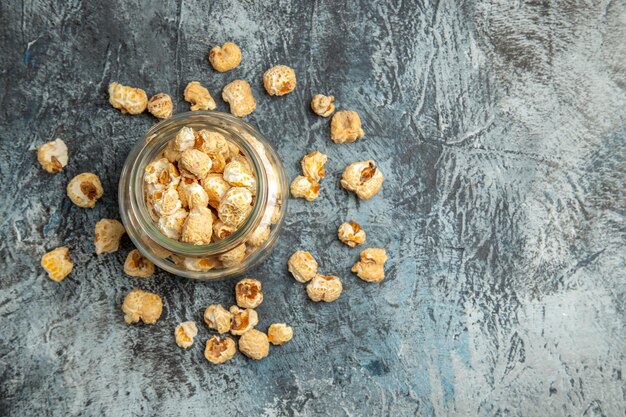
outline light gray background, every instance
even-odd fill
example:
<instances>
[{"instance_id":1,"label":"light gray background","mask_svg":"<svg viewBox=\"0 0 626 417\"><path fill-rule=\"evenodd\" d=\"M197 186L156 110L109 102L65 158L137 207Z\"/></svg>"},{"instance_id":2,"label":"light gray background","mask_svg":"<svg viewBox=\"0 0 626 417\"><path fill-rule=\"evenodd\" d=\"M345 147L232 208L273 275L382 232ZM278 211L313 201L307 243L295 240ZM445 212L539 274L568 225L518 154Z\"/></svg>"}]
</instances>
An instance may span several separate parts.
<instances>
[{"instance_id":1,"label":"light gray background","mask_svg":"<svg viewBox=\"0 0 626 417\"><path fill-rule=\"evenodd\" d=\"M14 416L75 415L259 415L624 416L624 325L626 229L624 184L626 179L626 7L623 1L562 2L448 1L421 3L406 1L266 1L92 2L35 0L0 4L0 99L1 145L0 414ZM161 273L146 281L123 276L122 264L132 245L126 236L117 254L94 255L93 226L102 217L119 218L116 193L120 170L131 145L156 121L150 115L124 116L107 105L106 85L112 81L173 95L178 113L189 108L181 96L187 81L201 80L218 100L218 110L228 110L220 98L221 87L237 77L250 81L259 104L248 119L274 143L291 179L299 172L298 160L313 149L329 154L328 174L317 202L291 201L284 237L268 260L249 275L263 279L265 300L259 310L261 329L280 320L294 326L294 340L257 363L240 356L223 366L211 366L201 354L209 333L202 325L195 346L184 352L174 344L173 329L180 321L200 318L209 303L232 304L234 281L199 283ZM322 271L342 276L345 291L336 303L321 305L308 301L303 286L289 278L285 260L297 248L310 250L320 262ZM387 279L380 285L364 284L348 271L360 252L343 246L335 237L337 225L352 218L368 231L367 245L388 249ZM367 135L354 144L334 145L328 140L329 120L315 117L307 107L313 93L335 94L338 107L359 111ZM361 203L338 186L339 175L348 162L375 158L387 177L380 195ZM119 307L123 296L135 286L161 294L166 305L160 322L152 327L124 325ZM63 191L70 178L87 170L100 175L106 194L92 211L73 206ZM298 73L297 91L281 99L266 96L260 75L274 64L290 64ZM48 280L38 263L42 253L61 244L71 248L75 271L59 285ZM70 148L70 164L58 175L49 175L37 165L35 147L57 137L63 138ZM244 56L241 66L225 75L214 72L205 58L210 48L229 39L241 45Z\"/></svg>"}]
</instances>

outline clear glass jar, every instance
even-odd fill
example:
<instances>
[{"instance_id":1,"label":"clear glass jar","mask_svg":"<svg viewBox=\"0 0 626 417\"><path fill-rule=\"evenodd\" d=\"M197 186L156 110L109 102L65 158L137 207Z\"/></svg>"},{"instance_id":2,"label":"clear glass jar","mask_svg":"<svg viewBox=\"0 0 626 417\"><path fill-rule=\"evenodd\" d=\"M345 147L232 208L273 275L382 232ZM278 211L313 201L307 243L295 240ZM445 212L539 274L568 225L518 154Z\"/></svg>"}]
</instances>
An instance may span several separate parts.
<instances>
[{"instance_id":1,"label":"clear glass jar","mask_svg":"<svg viewBox=\"0 0 626 417\"><path fill-rule=\"evenodd\" d=\"M197 111L178 114L153 126L129 153L122 170L118 193L121 218L128 235L139 250L160 268L177 275L202 280L222 278L241 274L263 260L275 245L282 227L288 199L288 184L283 166L278 156L265 137L249 124L226 113ZM197 130L204 129L221 133L229 141L238 146L252 167L257 181L256 195L252 211L242 225L231 235L214 243L203 245L195 245L168 238L154 224L145 201L144 174L146 166L158 158L170 140L174 139L179 130L186 125ZM228 262L230 255L242 253L245 245L245 258L239 263ZM253 233L261 231L265 227L269 227L269 234L261 239Z\"/></svg>"}]
</instances>

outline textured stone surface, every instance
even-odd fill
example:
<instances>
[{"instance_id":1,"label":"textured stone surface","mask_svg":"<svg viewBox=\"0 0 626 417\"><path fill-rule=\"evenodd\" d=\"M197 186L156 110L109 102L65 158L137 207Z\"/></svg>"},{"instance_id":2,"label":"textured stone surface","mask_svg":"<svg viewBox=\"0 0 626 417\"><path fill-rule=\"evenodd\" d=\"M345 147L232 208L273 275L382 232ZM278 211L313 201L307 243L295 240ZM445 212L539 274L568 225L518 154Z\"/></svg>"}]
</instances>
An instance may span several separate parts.
<instances>
[{"instance_id":1,"label":"textured stone surface","mask_svg":"<svg viewBox=\"0 0 626 417\"><path fill-rule=\"evenodd\" d=\"M624 363L626 120L626 6L621 1L573 2L443 1L425 4L408 1L370 2L291 1L159 2L160 6L126 2L34 1L0 3L1 85L0 199L2 276L0 283L0 414L9 416L52 415L353 415L618 416L624 411ZM328 174L317 202L292 201L283 241L267 261L250 274L263 280L266 299L259 309L260 329L284 320L295 328L294 339L257 363L239 356L223 366L211 366L201 355L209 332L202 325L195 346L184 352L174 344L173 330L179 322L194 319L200 324L202 311L209 303L232 304L234 281L200 283L160 273L150 281L123 275L122 263L132 247L126 236L119 252L96 257L92 242L93 226L102 217L119 218L116 191L120 170L129 148L155 120L149 115L125 117L107 105L106 87L111 80L172 95L178 113L188 108L181 95L187 81L201 80L217 99L223 86L237 77L250 81L259 103L248 119L272 140L293 179L301 156L315 148L329 155ZM294 248L310 249L320 261L322 270L342 276L345 290L338 302L321 306L308 301L303 286L289 278L285 262ZM347 218L358 221L367 230L368 244L389 249L388 278L380 286L361 282L348 271L359 255L336 240L336 227ZM313 116L307 104L314 93L335 94L338 108L359 110L367 136L354 144L334 145L328 139L329 120ZM376 158L387 178L380 196L362 203L341 189L337 181L346 163L365 158ZM162 320L153 327L124 325L119 307L124 294L135 286L162 294L165 305ZM63 191L70 177L85 170L100 174L106 195L93 211L73 206ZM59 244L70 246L76 266L71 276L58 285L47 279L39 265L40 255ZM38 167L34 150L41 143L61 136L70 148L70 164L59 175L49 175ZM275 63L295 67L299 85L294 93L278 99L262 91L261 74ZM241 67L224 75L213 72L206 58L210 47L228 40L239 42L245 55ZM218 110L228 109L219 98Z\"/></svg>"}]
</instances>

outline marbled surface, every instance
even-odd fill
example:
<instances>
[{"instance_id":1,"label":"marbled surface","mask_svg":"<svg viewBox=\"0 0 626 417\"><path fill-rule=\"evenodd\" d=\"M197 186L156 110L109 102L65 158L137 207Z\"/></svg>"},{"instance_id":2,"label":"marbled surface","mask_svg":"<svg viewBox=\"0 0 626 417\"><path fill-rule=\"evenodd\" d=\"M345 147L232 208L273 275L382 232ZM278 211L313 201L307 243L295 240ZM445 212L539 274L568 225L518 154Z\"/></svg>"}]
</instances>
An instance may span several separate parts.
<instances>
[{"instance_id":1,"label":"marbled surface","mask_svg":"<svg viewBox=\"0 0 626 417\"><path fill-rule=\"evenodd\" d=\"M428 3L406 1L184 1L172 2L32 0L0 3L0 128L0 218L2 273L0 281L0 414L4 416L259 415L624 416L626 200L626 6L623 1L443 1ZM133 246L126 236L118 253L95 256L92 227L102 217L119 218L116 193L120 170L129 149L155 121L150 115L124 116L107 105L106 87L111 80L174 96L178 113L188 108L181 95L187 81L201 80L218 100L218 110L228 110L219 97L222 86L238 77L250 81L259 105L248 119L272 140L293 179L302 155L316 149L329 155L328 172L318 201L292 200L284 235L275 252L250 275L263 279L266 300L258 310L261 328L282 320L295 327L295 339L258 363L239 356L223 366L212 366L202 356L208 332L202 325L196 345L184 352L173 341L173 329L179 321L200 318L209 303L232 304L234 281L198 283L161 272L148 281L124 276L122 262ZM348 271L359 255L336 240L336 227L347 218L357 220L368 232L368 246L386 246L390 255L386 280L380 285L365 284ZM342 277L345 291L337 302L321 305L308 301L303 287L288 276L286 260L295 247L310 250L320 261L322 270ZM359 111L367 135L355 144L333 145L329 139L329 120L316 117L307 107L311 96L320 92L335 95L338 107ZM339 187L339 175L347 163L365 158L377 159L387 179L379 196L362 203ZM125 325L119 307L124 294L135 286L162 294L165 306L161 322L151 327ZM86 170L100 175L106 194L94 210L73 207L63 190L71 177ZM298 74L297 91L283 98L268 97L262 89L261 74L273 64L290 64ZM61 244L69 246L76 266L69 278L58 284L47 279L38 262L42 253ZM37 165L35 147L57 137L63 138L70 148L70 164L58 175L47 174ZM214 72L205 58L210 48L227 40L239 42L245 55L241 67L224 75Z\"/></svg>"}]
</instances>

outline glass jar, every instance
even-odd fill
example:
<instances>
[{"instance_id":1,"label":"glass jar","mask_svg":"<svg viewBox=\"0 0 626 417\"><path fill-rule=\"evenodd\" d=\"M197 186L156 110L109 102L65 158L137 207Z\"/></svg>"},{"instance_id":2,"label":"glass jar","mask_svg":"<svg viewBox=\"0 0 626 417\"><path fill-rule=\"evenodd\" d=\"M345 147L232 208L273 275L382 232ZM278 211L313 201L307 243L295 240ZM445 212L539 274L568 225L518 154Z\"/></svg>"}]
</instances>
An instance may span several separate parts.
<instances>
[{"instance_id":1,"label":"glass jar","mask_svg":"<svg viewBox=\"0 0 626 417\"><path fill-rule=\"evenodd\" d=\"M121 218L127 233L140 252L160 268L177 275L202 280L222 278L241 274L263 260L275 245L282 227L288 198L288 184L283 166L278 156L265 137L249 124L226 113L197 111L178 114L153 126L133 148L127 158L121 173L118 193ZM251 213L239 228L229 236L216 242L205 245L195 245L168 238L154 224L145 200L144 172L147 165L159 158L169 141L174 139L179 130L186 126L197 130L204 129L217 132L238 147L250 163L257 181L256 195Z\"/></svg>"}]
</instances>

